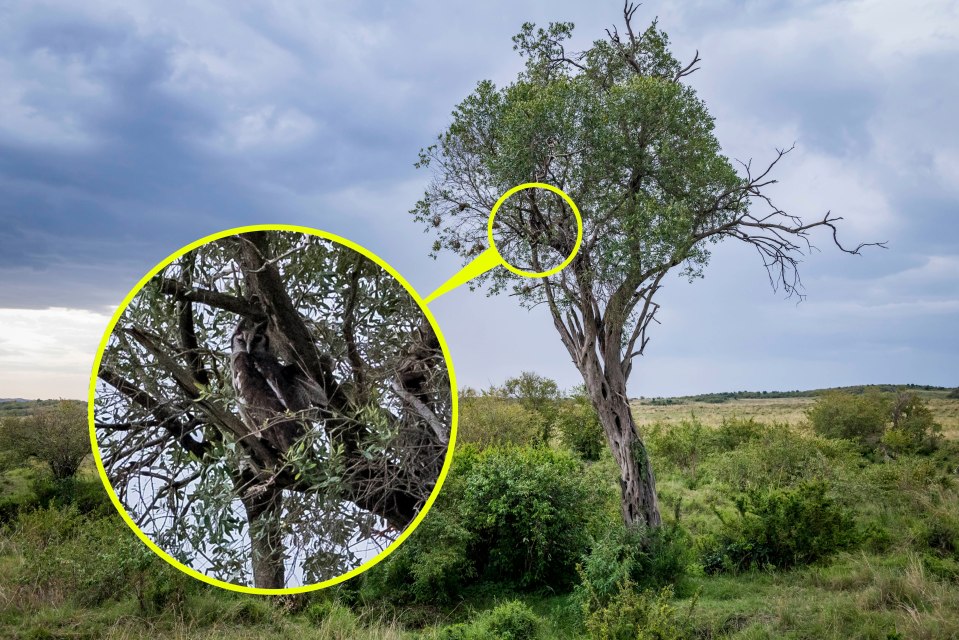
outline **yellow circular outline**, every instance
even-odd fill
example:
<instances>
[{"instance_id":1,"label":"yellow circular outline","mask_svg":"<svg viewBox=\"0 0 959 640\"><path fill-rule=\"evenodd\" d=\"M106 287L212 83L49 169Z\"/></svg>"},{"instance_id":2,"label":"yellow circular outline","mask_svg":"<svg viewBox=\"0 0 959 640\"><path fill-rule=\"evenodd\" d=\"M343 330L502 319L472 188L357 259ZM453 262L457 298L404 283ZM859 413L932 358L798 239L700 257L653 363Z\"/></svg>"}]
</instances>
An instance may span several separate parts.
<instances>
[{"instance_id":1,"label":"yellow circular outline","mask_svg":"<svg viewBox=\"0 0 959 640\"><path fill-rule=\"evenodd\" d=\"M503 266L517 275L533 278L543 278L558 273L571 263L578 252L582 243L583 233L583 224L581 215L578 208L571 198L565 192L551 184L535 182L519 184L505 192L493 206L488 223L487 233L490 247L494 250ZM509 197L518 192L530 188L540 188L548 190L562 197L573 211L577 225L577 237L572 251L566 259L558 266L546 271L541 272L525 271L511 265L502 255L496 246L493 231L493 227L495 216L499 208Z\"/></svg>"},{"instance_id":2,"label":"yellow circular outline","mask_svg":"<svg viewBox=\"0 0 959 640\"><path fill-rule=\"evenodd\" d=\"M206 236L184 247L167 257L147 273L126 296L113 315L101 339L93 365L88 395L88 421L93 454L99 475L113 503L126 523L149 548L172 566L195 578L212 585L238 592L266 595L278 595L302 593L322 589L345 581L362 573L379 563L399 547L416 529L435 501L449 471L456 439L458 418L458 402L454 367L448 347L439 325L420 294L390 265L368 249L332 233L297 225L261 224L233 228ZM289 231L318 236L356 251L374 262L399 281L419 306L429 321L440 343L449 377L452 401L452 417L450 439L444 463L435 486L425 504L414 519L397 539L373 558L344 574L315 584L279 589L271 589L243 586L213 578L178 561L157 545L142 532L127 512L113 488L106 473L97 443L94 414L94 403L98 372L107 342L121 316L133 299L147 283L164 268L181 256L210 242L229 236L254 231Z\"/></svg>"}]
</instances>

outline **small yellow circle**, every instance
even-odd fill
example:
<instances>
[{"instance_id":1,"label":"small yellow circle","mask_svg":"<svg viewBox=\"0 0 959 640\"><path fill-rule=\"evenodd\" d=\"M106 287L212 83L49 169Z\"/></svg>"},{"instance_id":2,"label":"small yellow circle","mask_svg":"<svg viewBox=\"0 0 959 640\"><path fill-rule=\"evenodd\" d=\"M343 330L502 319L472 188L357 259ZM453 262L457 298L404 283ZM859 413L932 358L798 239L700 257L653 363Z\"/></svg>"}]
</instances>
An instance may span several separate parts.
<instances>
[{"instance_id":1,"label":"small yellow circle","mask_svg":"<svg viewBox=\"0 0 959 640\"><path fill-rule=\"evenodd\" d=\"M502 265L510 271L521 276L531 278L544 278L557 273L561 271L570 264L578 252L582 243L583 233L583 224L580 211L570 196L556 186L545 183L532 182L521 184L510 189L501 196L492 208L488 223L487 233L490 247L495 251ZM574 214L577 225L577 235L573 250L565 260L557 266L546 271L537 272L522 270L510 264L502 255L496 246L493 231L494 219L498 210L507 199L516 193L531 188L539 188L548 190L560 196L570 207Z\"/></svg>"},{"instance_id":2,"label":"small yellow circle","mask_svg":"<svg viewBox=\"0 0 959 640\"><path fill-rule=\"evenodd\" d=\"M435 501L449 471L457 433L458 401L454 367L447 344L438 323L420 294L390 265L371 251L342 237L323 231L296 225L265 224L239 227L226 230L201 238L168 256L145 275L126 296L113 315L102 337L94 360L88 394L88 421L94 459L101 479L113 503L126 523L149 548L172 566L199 580L225 589L247 593L269 595L295 594L321 589L345 581L366 571L386 558L402 544L420 524ZM371 260L390 274L402 285L417 304L431 325L440 344L448 372L452 402L450 438L444 463L431 494L417 515L396 540L377 555L355 568L337 577L314 584L280 589L270 589L245 586L216 579L180 562L158 546L138 527L126 510L112 486L103 463L96 436L94 407L99 368L109 339L122 315L137 294L163 269L177 259L203 245L225 237L255 231L289 231L318 236L353 250Z\"/></svg>"}]
</instances>

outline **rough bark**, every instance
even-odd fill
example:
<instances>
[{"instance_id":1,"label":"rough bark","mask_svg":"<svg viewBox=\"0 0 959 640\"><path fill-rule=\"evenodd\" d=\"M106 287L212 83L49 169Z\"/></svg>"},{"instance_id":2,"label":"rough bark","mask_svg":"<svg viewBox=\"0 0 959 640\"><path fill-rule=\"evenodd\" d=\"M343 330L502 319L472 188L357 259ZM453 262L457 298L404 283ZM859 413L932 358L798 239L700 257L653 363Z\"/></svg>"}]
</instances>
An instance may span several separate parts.
<instances>
[{"instance_id":1,"label":"rough bark","mask_svg":"<svg viewBox=\"0 0 959 640\"><path fill-rule=\"evenodd\" d=\"M285 553L283 545L281 524L282 506L282 489L268 488L260 492L248 491L241 499L247 514L251 544L254 587L279 590L285 586Z\"/></svg>"},{"instance_id":2,"label":"rough bark","mask_svg":"<svg viewBox=\"0 0 959 640\"><path fill-rule=\"evenodd\" d=\"M656 490L655 475L645 446L636 427L626 393L626 379L620 367L600 367L598 358L589 357L585 368L581 369L585 383L605 434L613 456L620 471L621 509L624 523L630 526L658 527L662 522Z\"/></svg>"}]
</instances>

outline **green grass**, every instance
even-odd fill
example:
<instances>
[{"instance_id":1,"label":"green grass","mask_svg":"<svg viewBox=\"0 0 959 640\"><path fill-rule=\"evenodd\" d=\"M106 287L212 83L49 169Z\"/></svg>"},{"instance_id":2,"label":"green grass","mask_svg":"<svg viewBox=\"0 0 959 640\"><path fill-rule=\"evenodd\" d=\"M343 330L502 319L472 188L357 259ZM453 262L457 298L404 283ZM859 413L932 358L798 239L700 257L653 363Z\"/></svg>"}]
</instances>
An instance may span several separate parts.
<instances>
[{"instance_id":1,"label":"green grass","mask_svg":"<svg viewBox=\"0 0 959 640\"><path fill-rule=\"evenodd\" d=\"M694 564L673 603L684 617L694 601L689 620L694 638L894 639L959 638L959 549L950 548L949 532L959 532L959 453L947 447L933 457L872 460L826 449L811 458L803 473L827 476L843 505L853 511L858 526L873 531L873 538L818 565L783 571L756 571L735 575L706 575ZM477 621L499 604L515 598L525 602L542 621L539 637L569 640L585 637L582 612L568 594L544 592L534 594L475 589L466 600L447 609L430 606L392 608L382 603L347 606L352 600L344 589L286 598L265 598L235 594L188 579L179 580L161 560L152 557L114 592L84 605L84 594L110 578L110 567L103 571L103 559L139 544L118 517L111 515L112 522L86 519L61 542L44 547L46 539L53 540L57 517L0 527L0 638L244 638L248 639L321 638L404 640L438 638L445 625ZM678 514L682 525L691 533L694 547L721 524L720 518L736 515L728 478L775 468L777 457L814 444L803 424L814 397L738 398L719 403L692 401L671 405L633 404L644 433L657 421L676 430L693 414L709 429L732 417L753 417L795 434L778 449L740 445L729 458L713 452L697 460L695 479L689 468L652 453L664 516L670 523ZM959 439L959 399L948 399L945 391L922 391L949 439ZM0 497L28 497L40 468L27 465L0 473ZM607 453L591 469L615 485L615 467ZM170 582L174 594L156 606L150 604L150 590ZM753 478L758 482L796 482L790 475ZM720 466L730 460L743 467L739 471ZM84 477L95 477L90 464L84 466Z\"/></svg>"}]
</instances>

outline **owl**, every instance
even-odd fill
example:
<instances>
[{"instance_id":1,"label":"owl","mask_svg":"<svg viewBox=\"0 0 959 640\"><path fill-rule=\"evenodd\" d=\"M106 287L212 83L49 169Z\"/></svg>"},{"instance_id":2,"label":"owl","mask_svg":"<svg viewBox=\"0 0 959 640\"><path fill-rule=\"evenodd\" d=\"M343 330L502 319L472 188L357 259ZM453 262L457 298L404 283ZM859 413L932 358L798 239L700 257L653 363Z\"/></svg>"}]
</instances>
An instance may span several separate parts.
<instances>
[{"instance_id":1,"label":"owl","mask_svg":"<svg viewBox=\"0 0 959 640\"><path fill-rule=\"evenodd\" d=\"M328 402L327 396L321 386L303 374L296 365L283 365L272 351L266 322L255 324L244 318L237 326L232 336L231 353L232 380L240 413L244 421L254 434L269 444L282 456L305 431L301 415L299 420L290 414L305 411L314 407L325 408Z\"/></svg>"}]
</instances>

